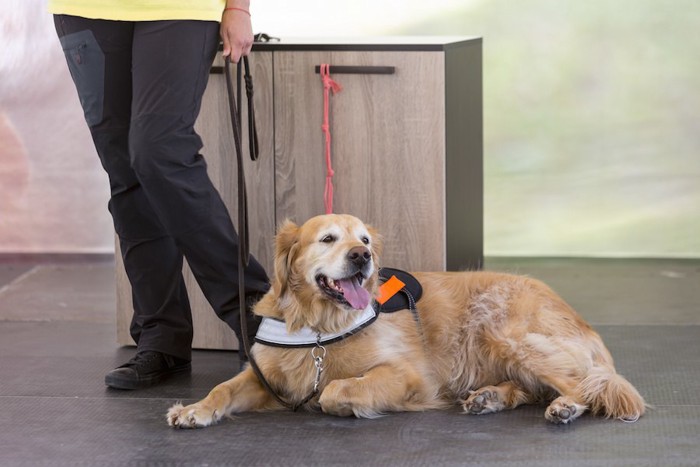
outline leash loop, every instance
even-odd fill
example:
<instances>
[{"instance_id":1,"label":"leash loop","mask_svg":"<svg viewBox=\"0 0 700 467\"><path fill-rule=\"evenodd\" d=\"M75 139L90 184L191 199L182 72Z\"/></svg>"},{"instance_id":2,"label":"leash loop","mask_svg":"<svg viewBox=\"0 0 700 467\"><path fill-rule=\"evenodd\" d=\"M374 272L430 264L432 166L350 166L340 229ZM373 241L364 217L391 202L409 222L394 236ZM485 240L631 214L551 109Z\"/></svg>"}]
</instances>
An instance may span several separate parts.
<instances>
[{"instance_id":1,"label":"leash loop","mask_svg":"<svg viewBox=\"0 0 700 467\"><path fill-rule=\"evenodd\" d=\"M248 108L248 120L249 142L249 153L252 161L257 161L259 157L259 148L257 130L253 98L254 94L253 85L253 79L250 70L248 58L244 56L243 58L243 62L245 70L244 77Z\"/></svg>"}]
</instances>

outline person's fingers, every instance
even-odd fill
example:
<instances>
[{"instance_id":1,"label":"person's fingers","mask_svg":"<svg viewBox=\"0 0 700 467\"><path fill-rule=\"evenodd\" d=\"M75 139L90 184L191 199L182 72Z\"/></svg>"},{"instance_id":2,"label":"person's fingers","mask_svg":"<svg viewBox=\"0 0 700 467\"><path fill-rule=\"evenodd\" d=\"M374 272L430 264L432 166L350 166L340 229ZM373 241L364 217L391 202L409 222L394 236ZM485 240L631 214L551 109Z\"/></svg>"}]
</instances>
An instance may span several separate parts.
<instances>
[{"instance_id":1,"label":"person's fingers","mask_svg":"<svg viewBox=\"0 0 700 467\"><path fill-rule=\"evenodd\" d=\"M243 55L248 55L252 49L253 41L252 27L249 18L241 15L236 16L231 14L223 18L220 30L220 34L223 42L223 55L230 57L233 62L238 62Z\"/></svg>"},{"instance_id":2,"label":"person's fingers","mask_svg":"<svg viewBox=\"0 0 700 467\"><path fill-rule=\"evenodd\" d=\"M231 51L231 47L229 39L222 25L220 32L220 34L223 44L223 48L222 53L224 57L226 57L230 55Z\"/></svg>"},{"instance_id":3,"label":"person's fingers","mask_svg":"<svg viewBox=\"0 0 700 467\"><path fill-rule=\"evenodd\" d=\"M253 45L253 41L247 41L244 48L243 49L242 55L246 56L250 54Z\"/></svg>"}]
</instances>

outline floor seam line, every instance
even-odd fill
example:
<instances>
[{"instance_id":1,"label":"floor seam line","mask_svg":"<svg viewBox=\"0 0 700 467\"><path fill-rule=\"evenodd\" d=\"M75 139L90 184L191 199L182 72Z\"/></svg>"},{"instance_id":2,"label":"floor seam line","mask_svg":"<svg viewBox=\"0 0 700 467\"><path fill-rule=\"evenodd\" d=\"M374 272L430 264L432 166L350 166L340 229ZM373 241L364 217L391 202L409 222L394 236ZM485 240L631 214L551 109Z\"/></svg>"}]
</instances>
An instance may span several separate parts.
<instances>
[{"instance_id":1,"label":"floor seam line","mask_svg":"<svg viewBox=\"0 0 700 467\"><path fill-rule=\"evenodd\" d=\"M21 274L11 281L0 288L0 299L4 293L11 289L16 285L20 283L29 277L35 274L42 266L38 265L33 267L27 271Z\"/></svg>"}]
</instances>

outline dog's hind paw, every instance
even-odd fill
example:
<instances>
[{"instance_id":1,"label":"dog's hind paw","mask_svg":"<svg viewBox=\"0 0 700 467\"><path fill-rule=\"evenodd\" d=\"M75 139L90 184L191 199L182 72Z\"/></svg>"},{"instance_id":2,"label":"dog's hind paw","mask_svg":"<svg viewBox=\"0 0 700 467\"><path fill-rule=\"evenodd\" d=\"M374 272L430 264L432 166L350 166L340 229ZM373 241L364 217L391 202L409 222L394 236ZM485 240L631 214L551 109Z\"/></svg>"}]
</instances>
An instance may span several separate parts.
<instances>
[{"instance_id":1,"label":"dog's hind paw","mask_svg":"<svg viewBox=\"0 0 700 467\"><path fill-rule=\"evenodd\" d=\"M190 428L205 427L211 425L217 421L221 417L217 417L216 411L212 411L200 406L197 404L193 404L186 407L179 403L172 406L168 411L166 416L168 424L172 427L177 428Z\"/></svg>"},{"instance_id":2,"label":"dog's hind paw","mask_svg":"<svg viewBox=\"0 0 700 467\"><path fill-rule=\"evenodd\" d=\"M505 407L504 403L500 400L497 388L492 386L487 386L471 393L471 394L463 403L463 408L466 413L479 415L497 412L503 410Z\"/></svg>"}]
</instances>

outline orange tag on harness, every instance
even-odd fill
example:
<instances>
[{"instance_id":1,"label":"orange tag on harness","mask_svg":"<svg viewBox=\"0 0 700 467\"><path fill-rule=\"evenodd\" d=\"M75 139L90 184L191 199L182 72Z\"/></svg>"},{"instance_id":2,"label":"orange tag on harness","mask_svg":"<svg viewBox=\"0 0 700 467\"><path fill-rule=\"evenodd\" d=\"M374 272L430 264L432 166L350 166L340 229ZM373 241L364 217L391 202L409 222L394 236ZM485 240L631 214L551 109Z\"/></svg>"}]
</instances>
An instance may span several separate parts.
<instances>
[{"instance_id":1,"label":"orange tag on harness","mask_svg":"<svg viewBox=\"0 0 700 467\"><path fill-rule=\"evenodd\" d=\"M379 294L377 298L377 302L382 305L385 303L405 286L405 284L395 276L391 276L388 280L379 287Z\"/></svg>"}]
</instances>

